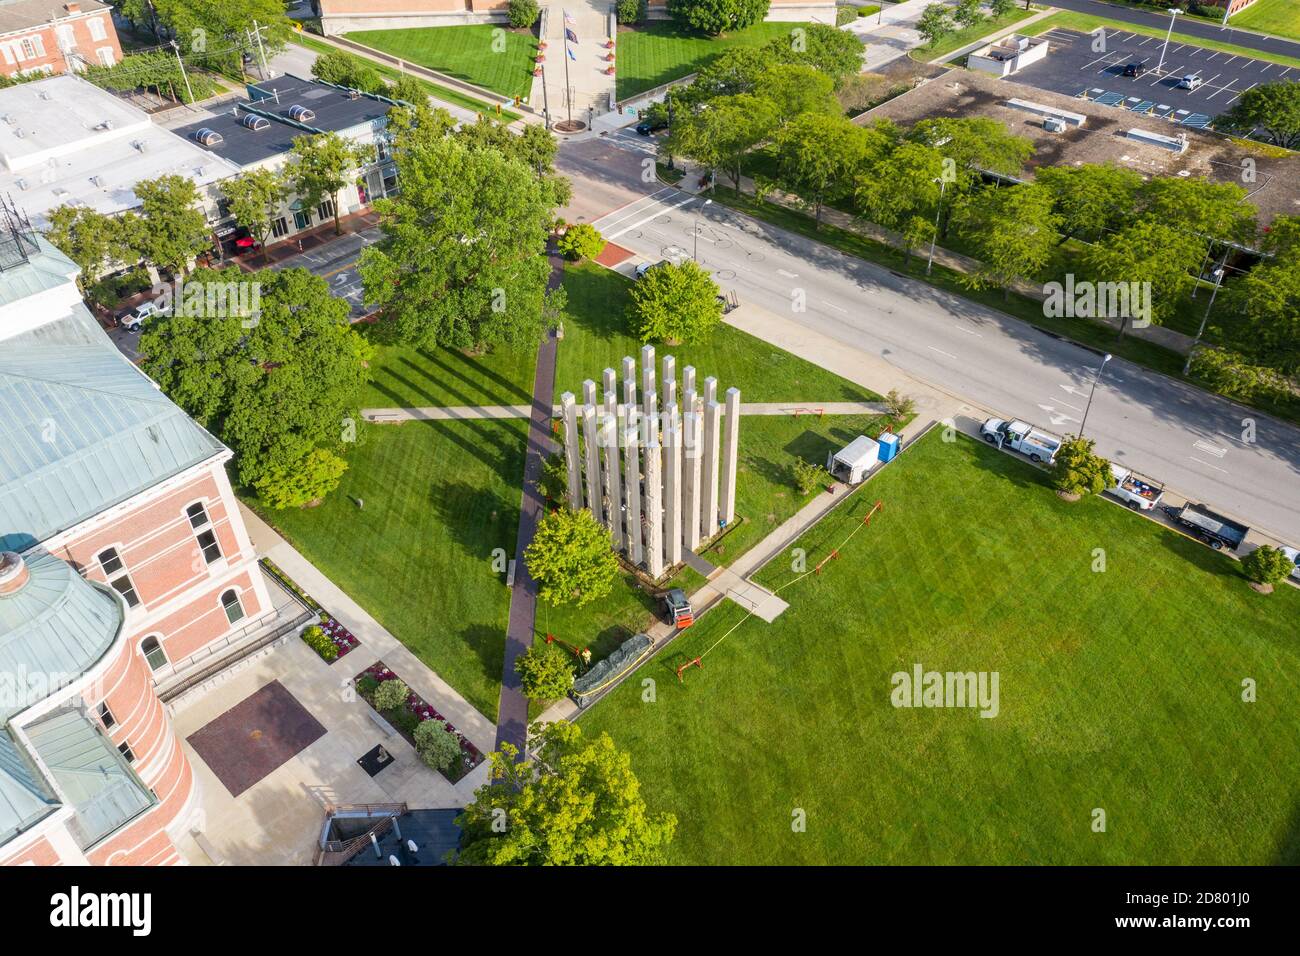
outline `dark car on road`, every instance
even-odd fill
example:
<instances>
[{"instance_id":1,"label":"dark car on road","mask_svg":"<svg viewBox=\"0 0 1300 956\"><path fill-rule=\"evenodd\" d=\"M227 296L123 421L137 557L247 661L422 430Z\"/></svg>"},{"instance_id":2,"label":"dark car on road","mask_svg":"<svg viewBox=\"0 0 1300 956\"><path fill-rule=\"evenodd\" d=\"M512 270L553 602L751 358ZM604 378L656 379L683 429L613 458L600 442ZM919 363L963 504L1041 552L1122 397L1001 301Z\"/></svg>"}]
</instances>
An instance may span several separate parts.
<instances>
[{"instance_id":1,"label":"dark car on road","mask_svg":"<svg viewBox=\"0 0 1300 956\"><path fill-rule=\"evenodd\" d=\"M635 131L642 136L649 136L655 132L667 128L668 122L666 118L660 117L650 117L643 120L636 125Z\"/></svg>"},{"instance_id":2,"label":"dark car on road","mask_svg":"<svg viewBox=\"0 0 1300 956\"><path fill-rule=\"evenodd\" d=\"M1133 62L1128 64L1124 67L1123 74L1125 77L1134 78L1140 77L1145 74L1148 68L1145 62Z\"/></svg>"}]
</instances>

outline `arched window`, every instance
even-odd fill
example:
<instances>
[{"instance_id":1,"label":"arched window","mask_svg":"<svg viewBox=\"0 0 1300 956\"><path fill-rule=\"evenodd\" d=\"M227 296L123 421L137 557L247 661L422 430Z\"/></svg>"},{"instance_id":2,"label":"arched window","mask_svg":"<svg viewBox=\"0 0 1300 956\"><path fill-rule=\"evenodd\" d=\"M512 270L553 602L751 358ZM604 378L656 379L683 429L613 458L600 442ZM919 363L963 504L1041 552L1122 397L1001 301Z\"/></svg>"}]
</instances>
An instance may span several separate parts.
<instances>
[{"instance_id":1,"label":"arched window","mask_svg":"<svg viewBox=\"0 0 1300 956\"><path fill-rule=\"evenodd\" d=\"M157 636L148 636L141 642L141 650L147 662L152 670L156 671L168 664L168 660Z\"/></svg>"},{"instance_id":2,"label":"arched window","mask_svg":"<svg viewBox=\"0 0 1300 956\"><path fill-rule=\"evenodd\" d=\"M221 603L227 616L229 623L234 624L245 616L245 613L240 602L238 594L233 588L224 592L221 596Z\"/></svg>"}]
</instances>

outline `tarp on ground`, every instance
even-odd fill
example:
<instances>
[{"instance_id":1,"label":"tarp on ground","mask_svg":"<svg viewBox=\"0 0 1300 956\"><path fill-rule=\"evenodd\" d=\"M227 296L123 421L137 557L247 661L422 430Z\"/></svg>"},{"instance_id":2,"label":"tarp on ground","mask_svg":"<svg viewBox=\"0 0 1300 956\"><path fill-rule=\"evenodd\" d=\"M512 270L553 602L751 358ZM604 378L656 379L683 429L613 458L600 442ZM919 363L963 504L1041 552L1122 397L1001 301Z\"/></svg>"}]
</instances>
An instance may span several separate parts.
<instances>
[{"instance_id":1,"label":"tarp on ground","mask_svg":"<svg viewBox=\"0 0 1300 956\"><path fill-rule=\"evenodd\" d=\"M584 706L593 696L611 685L637 665L648 654L652 644L651 638L643 633L638 633L624 642L608 656L597 663L586 673L575 680L571 694L580 706Z\"/></svg>"}]
</instances>

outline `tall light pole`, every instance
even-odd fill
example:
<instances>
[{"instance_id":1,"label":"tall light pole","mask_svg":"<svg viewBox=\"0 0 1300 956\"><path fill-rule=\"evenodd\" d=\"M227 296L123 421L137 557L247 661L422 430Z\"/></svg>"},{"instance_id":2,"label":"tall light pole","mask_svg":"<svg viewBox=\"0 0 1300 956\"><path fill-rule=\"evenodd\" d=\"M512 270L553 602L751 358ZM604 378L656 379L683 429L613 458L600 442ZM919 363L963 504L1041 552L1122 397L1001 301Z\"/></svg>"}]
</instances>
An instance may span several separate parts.
<instances>
[{"instance_id":1,"label":"tall light pole","mask_svg":"<svg viewBox=\"0 0 1300 956\"><path fill-rule=\"evenodd\" d=\"M693 260L698 264L698 239L700 230L699 213L698 210L695 217ZM706 199L700 208L700 211L712 203L712 199Z\"/></svg>"},{"instance_id":2,"label":"tall light pole","mask_svg":"<svg viewBox=\"0 0 1300 956\"><path fill-rule=\"evenodd\" d=\"M1168 8L1167 10L1171 18L1169 28L1163 45L1159 63L1156 70L1157 76L1161 73L1168 45L1175 23L1176 17L1181 11L1175 8Z\"/></svg>"},{"instance_id":3,"label":"tall light pole","mask_svg":"<svg viewBox=\"0 0 1300 956\"><path fill-rule=\"evenodd\" d=\"M1207 308L1202 319L1192 346L1188 353L1182 372L1183 376L1188 374L1193 355L1202 338L1212 307L1226 270L1221 266L1214 270L1215 282Z\"/></svg>"},{"instance_id":4,"label":"tall light pole","mask_svg":"<svg viewBox=\"0 0 1300 956\"><path fill-rule=\"evenodd\" d=\"M1088 416L1097 385L1106 364L1112 357L1111 353L1106 353L1103 357L1101 362L1095 374L1082 422L1080 423L1079 437L1083 438Z\"/></svg>"},{"instance_id":5,"label":"tall light pole","mask_svg":"<svg viewBox=\"0 0 1300 956\"><path fill-rule=\"evenodd\" d=\"M932 237L926 269L926 276L931 275L933 261L942 207L942 203L946 186L946 179L941 177L939 181L941 185L941 191L936 212L935 228Z\"/></svg>"}]
</instances>

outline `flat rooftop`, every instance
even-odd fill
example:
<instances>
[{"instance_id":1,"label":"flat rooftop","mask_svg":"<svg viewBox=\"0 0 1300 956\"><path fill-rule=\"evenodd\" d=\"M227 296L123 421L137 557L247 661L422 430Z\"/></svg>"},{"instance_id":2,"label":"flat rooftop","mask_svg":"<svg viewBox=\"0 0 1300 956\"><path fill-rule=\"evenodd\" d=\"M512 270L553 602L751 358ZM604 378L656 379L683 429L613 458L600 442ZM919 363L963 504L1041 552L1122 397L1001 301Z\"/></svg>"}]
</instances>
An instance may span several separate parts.
<instances>
[{"instance_id":1,"label":"flat rooftop","mask_svg":"<svg viewBox=\"0 0 1300 956\"><path fill-rule=\"evenodd\" d=\"M1030 180L1036 167L1109 163L1134 170L1146 176L1195 176L1218 182L1231 182L1246 186L1262 226L1281 214L1300 215L1300 154L1290 153L1277 158L1271 148L1244 147L1225 137L1116 107L1040 89L1030 89L1024 84L969 70L955 68L855 118L854 122L865 125L884 117L906 126L930 117L989 118L1002 122L1012 133L1032 140L1036 152L1021 176ZM1054 134L1043 129L1041 116L1006 105L1010 99L1028 100L1065 112L1085 114L1087 124ZM1185 133L1189 147L1181 155L1127 138L1126 132L1134 127L1169 136ZM1256 163L1256 182L1242 183L1242 160L1247 156Z\"/></svg>"},{"instance_id":2,"label":"flat rooftop","mask_svg":"<svg viewBox=\"0 0 1300 956\"><path fill-rule=\"evenodd\" d=\"M247 87L248 98L230 98L200 114L184 113L185 124L168 124L173 132L202 149L243 167L263 162L288 151L295 137L316 132L343 132L366 126L382 127L395 101L372 94L356 93L328 84L286 75ZM194 138L204 127L221 134L222 142L209 146L199 145ZM253 130L243 125L243 118L251 113L261 115L271 123L267 129ZM294 119L289 113L294 106L305 107L314 114L310 119Z\"/></svg>"}]
</instances>

